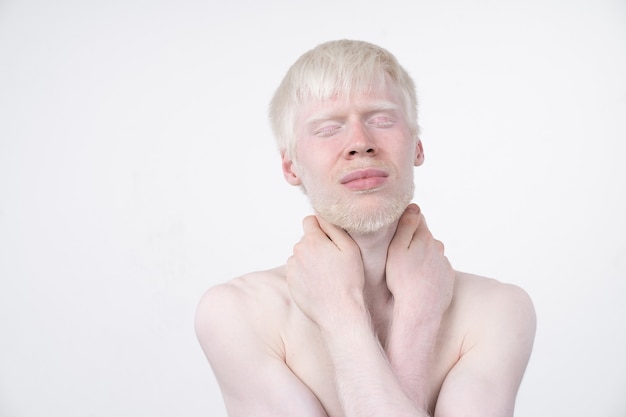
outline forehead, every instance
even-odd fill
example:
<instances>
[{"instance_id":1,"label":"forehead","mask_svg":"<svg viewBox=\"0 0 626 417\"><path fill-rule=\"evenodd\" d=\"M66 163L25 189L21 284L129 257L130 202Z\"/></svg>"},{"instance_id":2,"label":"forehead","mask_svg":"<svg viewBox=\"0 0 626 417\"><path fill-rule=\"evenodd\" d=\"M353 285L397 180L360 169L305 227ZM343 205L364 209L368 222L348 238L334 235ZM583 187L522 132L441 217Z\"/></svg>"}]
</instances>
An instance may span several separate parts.
<instances>
[{"instance_id":1,"label":"forehead","mask_svg":"<svg viewBox=\"0 0 626 417\"><path fill-rule=\"evenodd\" d=\"M302 99L298 105L296 122L300 125L315 120L331 117L339 116L354 112L359 113L365 113L375 111L403 111L403 104L398 87L394 83L388 82L361 92L340 92L328 97L315 97L309 96Z\"/></svg>"}]
</instances>

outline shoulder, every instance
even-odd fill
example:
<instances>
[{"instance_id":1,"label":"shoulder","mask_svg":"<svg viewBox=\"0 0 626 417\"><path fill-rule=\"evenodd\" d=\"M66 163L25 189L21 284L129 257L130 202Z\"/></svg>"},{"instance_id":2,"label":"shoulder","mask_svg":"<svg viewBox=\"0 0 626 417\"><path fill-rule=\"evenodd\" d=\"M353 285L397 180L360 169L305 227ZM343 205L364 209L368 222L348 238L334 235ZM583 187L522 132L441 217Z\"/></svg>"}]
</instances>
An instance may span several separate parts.
<instances>
[{"instance_id":1,"label":"shoulder","mask_svg":"<svg viewBox=\"0 0 626 417\"><path fill-rule=\"evenodd\" d=\"M536 316L533 302L528 293L521 287L494 279L466 273L458 272L455 291L455 306L466 319L467 337L466 346L478 341L495 337L513 336L530 349L533 343L536 327Z\"/></svg>"},{"instance_id":2,"label":"shoulder","mask_svg":"<svg viewBox=\"0 0 626 417\"><path fill-rule=\"evenodd\" d=\"M221 389L229 416L280 416L293 415L293 410L300 409L299 415L322 416L323 410L317 399L311 392L293 373L287 365L285 359L284 329L294 310L285 279L284 268L248 274L211 288L202 297L198 305L195 322L196 334Z\"/></svg>"},{"instance_id":3,"label":"shoulder","mask_svg":"<svg viewBox=\"0 0 626 417\"><path fill-rule=\"evenodd\" d=\"M210 360L212 354L219 354L216 350L218 346L212 342L219 338L225 338L242 343L264 340L271 345L279 345L280 322L288 310L291 302L282 267L270 270L251 273L213 287L206 291L199 301L195 316L195 330L200 343Z\"/></svg>"},{"instance_id":4,"label":"shoulder","mask_svg":"<svg viewBox=\"0 0 626 417\"><path fill-rule=\"evenodd\" d=\"M263 304L267 298L284 297L287 290L284 270L284 266L275 269L253 272L233 279L224 283L219 284L206 291L200 300L199 307L217 304L226 304L226 302L238 301L236 305L246 304L246 307L253 307L249 304ZM222 305L224 308L228 305Z\"/></svg>"},{"instance_id":5,"label":"shoulder","mask_svg":"<svg viewBox=\"0 0 626 417\"><path fill-rule=\"evenodd\" d=\"M462 325L457 328L461 337L459 356L454 365L447 374L437 401L437 413L442 416L463 415L497 416L513 415L515 398L524 374L532 349L535 332L535 314L533 304L526 291L517 286L470 274L458 273L453 301L450 312L453 321Z\"/></svg>"},{"instance_id":6,"label":"shoulder","mask_svg":"<svg viewBox=\"0 0 626 417\"><path fill-rule=\"evenodd\" d=\"M485 296L489 302L504 301L510 301L525 307L526 308L532 308L533 303L527 292L519 286L502 282L498 280L464 272L456 272L456 296L465 299L469 302L474 301L485 301Z\"/></svg>"}]
</instances>

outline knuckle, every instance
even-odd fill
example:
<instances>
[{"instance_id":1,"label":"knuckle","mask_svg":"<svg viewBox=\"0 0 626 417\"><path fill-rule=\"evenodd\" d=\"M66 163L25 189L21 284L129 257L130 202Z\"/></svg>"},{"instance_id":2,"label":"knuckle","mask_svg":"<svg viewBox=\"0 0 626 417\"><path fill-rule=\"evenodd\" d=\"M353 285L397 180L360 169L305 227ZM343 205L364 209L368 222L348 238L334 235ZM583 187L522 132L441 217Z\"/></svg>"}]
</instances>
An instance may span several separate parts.
<instances>
[{"instance_id":1,"label":"knuckle","mask_svg":"<svg viewBox=\"0 0 626 417\"><path fill-rule=\"evenodd\" d=\"M293 247L293 253L292 257L300 255L303 252L305 244L302 240L300 242L296 243Z\"/></svg>"}]
</instances>

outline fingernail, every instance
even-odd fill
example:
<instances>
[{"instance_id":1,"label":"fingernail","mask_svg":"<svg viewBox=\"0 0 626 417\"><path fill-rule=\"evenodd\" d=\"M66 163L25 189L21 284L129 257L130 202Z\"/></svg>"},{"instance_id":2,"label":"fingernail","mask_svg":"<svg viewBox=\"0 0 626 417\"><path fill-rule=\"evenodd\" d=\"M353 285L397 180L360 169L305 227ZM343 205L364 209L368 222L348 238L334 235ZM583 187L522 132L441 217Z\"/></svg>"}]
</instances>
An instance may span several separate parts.
<instances>
[{"instance_id":1,"label":"fingernail","mask_svg":"<svg viewBox=\"0 0 626 417\"><path fill-rule=\"evenodd\" d=\"M407 208L407 210L412 212L416 214L418 214L420 211L420 207L415 204L410 204Z\"/></svg>"}]
</instances>

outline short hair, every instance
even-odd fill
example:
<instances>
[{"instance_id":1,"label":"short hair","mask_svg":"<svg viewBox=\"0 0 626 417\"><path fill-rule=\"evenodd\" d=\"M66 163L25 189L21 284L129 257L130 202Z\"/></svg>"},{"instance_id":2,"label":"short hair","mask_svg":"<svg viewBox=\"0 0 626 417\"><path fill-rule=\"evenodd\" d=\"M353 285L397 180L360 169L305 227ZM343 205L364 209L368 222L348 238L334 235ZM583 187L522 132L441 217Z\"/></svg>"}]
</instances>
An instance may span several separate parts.
<instances>
[{"instance_id":1,"label":"short hair","mask_svg":"<svg viewBox=\"0 0 626 417\"><path fill-rule=\"evenodd\" d=\"M269 109L270 123L280 151L294 159L296 143L295 121L299 105L307 99L325 100L339 94L349 96L361 93L366 93L379 86L383 85L387 74L400 90L404 114L412 135L417 138L419 131L417 119L417 102L415 84L407 72L398 62L394 55L382 47L364 41L350 40L336 40L320 44L302 55L289 69L272 98Z\"/></svg>"}]
</instances>

